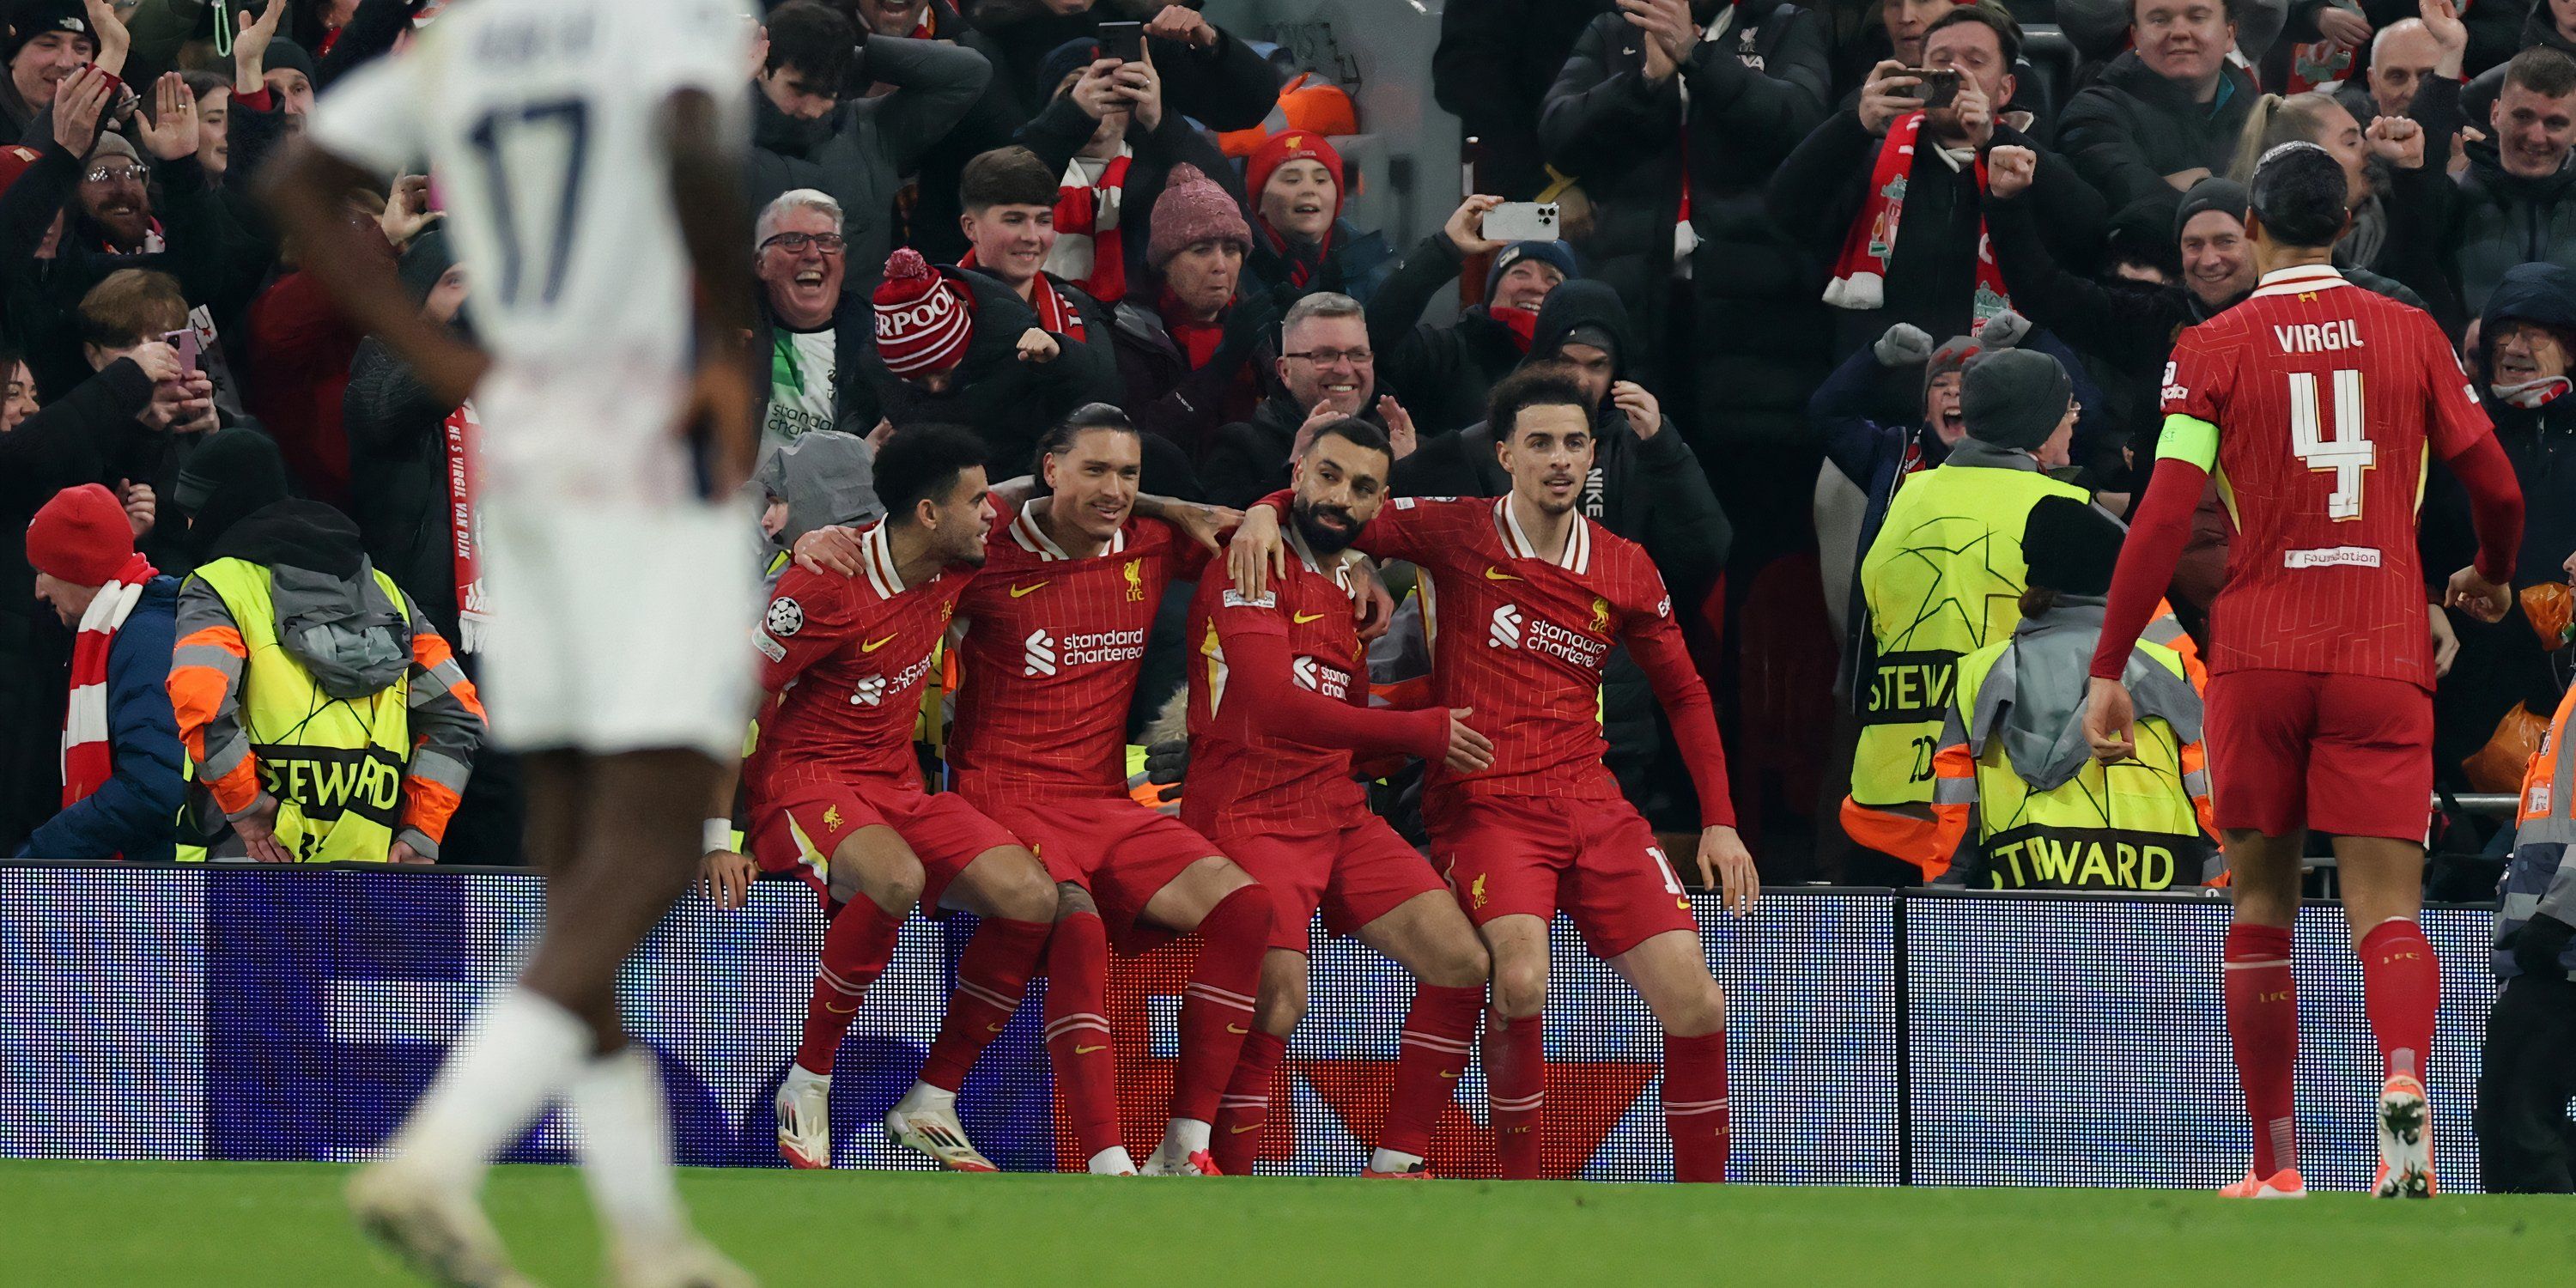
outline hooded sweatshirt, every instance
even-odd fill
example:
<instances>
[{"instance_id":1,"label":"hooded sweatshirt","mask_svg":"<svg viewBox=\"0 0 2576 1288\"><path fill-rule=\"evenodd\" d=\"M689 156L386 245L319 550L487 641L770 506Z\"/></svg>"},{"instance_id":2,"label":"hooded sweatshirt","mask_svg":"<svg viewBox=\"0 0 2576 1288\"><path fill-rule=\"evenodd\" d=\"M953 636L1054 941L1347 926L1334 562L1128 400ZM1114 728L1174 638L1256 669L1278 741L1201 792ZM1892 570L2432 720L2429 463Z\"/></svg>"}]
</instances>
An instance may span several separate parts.
<instances>
[{"instance_id":1,"label":"hooded sweatshirt","mask_svg":"<svg viewBox=\"0 0 2576 1288\"><path fill-rule=\"evenodd\" d=\"M873 485L873 451L862 437L829 430L809 433L769 455L756 474L756 480L770 496L787 502L789 516L773 544L779 550L789 550L801 536L828 526L867 524L885 513Z\"/></svg>"}]
</instances>

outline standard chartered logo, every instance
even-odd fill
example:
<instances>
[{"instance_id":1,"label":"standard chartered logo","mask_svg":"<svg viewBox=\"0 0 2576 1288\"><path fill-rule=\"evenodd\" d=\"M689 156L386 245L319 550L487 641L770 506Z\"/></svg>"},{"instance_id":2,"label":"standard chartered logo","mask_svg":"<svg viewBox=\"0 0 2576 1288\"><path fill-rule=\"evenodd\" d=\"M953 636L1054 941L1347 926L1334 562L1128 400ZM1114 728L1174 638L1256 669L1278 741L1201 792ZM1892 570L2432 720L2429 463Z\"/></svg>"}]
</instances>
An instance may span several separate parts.
<instances>
[{"instance_id":1,"label":"standard chartered logo","mask_svg":"<svg viewBox=\"0 0 2576 1288\"><path fill-rule=\"evenodd\" d=\"M1130 662L1142 658L1146 632L1142 629L1067 635L1061 639L1043 628L1031 631L1024 641L1024 677L1052 677L1063 668L1093 664Z\"/></svg>"},{"instance_id":2,"label":"standard chartered logo","mask_svg":"<svg viewBox=\"0 0 2576 1288\"><path fill-rule=\"evenodd\" d=\"M887 678L882 675L872 675L863 679L856 685L850 700L851 704L873 707L881 705L887 686Z\"/></svg>"},{"instance_id":3,"label":"standard chartered logo","mask_svg":"<svg viewBox=\"0 0 2576 1288\"><path fill-rule=\"evenodd\" d=\"M1492 616L1489 629L1489 647L1519 649L1522 645L1523 615L1517 604L1506 603L1495 610Z\"/></svg>"}]
</instances>

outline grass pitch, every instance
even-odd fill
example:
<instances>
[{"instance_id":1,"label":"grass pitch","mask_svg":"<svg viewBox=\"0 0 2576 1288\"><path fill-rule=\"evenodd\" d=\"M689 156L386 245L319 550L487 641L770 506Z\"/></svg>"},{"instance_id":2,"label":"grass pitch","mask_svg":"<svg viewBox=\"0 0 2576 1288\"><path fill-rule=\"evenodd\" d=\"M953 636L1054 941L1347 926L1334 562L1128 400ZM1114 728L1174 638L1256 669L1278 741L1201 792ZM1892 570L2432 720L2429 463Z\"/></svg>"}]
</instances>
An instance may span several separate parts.
<instances>
[{"instance_id":1,"label":"grass pitch","mask_svg":"<svg viewBox=\"0 0 2576 1288\"><path fill-rule=\"evenodd\" d=\"M2576 1200L2474 1196L2403 1204L2321 1193L2304 1202L2241 1203L2173 1191L1758 1188L1255 1179L1110 1181L1076 1177L691 1169L683 1186L703 1228L773 1288L807 1285L1313 1285L1347 1283L1532 1288L1588 1284L1979 1285L2442 1285L2548 1279L2576 1262ZM337 1197L348 1168L321 1165L0 1162L0 1282L35 1285L399 1285L413 1282L351 1229ZM508 1166L495 1171L486 1198L523 1269L550 1286L599 1283L596 1235L573 1170Z\"/></svg>"}]
</instances>

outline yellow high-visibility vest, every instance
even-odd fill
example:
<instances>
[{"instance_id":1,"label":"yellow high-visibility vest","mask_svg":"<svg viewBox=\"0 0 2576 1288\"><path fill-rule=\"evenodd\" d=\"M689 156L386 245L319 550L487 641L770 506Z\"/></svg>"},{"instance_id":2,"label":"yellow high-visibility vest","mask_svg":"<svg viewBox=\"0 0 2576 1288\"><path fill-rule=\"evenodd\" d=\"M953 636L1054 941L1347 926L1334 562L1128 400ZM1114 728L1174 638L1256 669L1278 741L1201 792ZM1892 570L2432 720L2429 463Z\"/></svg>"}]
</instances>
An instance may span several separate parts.
<instances>
[{"instance_id":1,"label":"yellow high-visibility vest","mask_svg":"<svg viewBox=\"0 0 2576 1288\"><path fill-rule=\"evenodd\" d=\"M408 669L389 687L362 699L334 699L320 687L277 639L269 568L239 559L222 559L200 567L193 575L222 598L242 638L247 655L240 684L238 718L251 745L263 788L279 802L275 839L300 862L385 861L401 827L402 785L412 749L408 721ZM409 624L409 603L386 573L373 571L380 589Z\"/></svg>"}]
</instances>

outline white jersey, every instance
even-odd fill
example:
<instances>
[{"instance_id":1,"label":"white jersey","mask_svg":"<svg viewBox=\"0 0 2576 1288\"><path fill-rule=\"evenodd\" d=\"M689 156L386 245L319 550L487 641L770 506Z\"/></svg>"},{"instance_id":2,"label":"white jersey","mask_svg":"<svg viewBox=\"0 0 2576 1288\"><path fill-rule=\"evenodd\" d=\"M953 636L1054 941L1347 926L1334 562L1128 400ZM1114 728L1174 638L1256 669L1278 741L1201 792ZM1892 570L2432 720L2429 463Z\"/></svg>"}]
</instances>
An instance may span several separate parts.
<instances>
[{"instance_id":1,"label":"white jersey","mask_svg":"<svg viewBox=\"0 0 2576 1288\"><path fill-rule=\"evenodd\" d=\"M673 435L693 364L693 275L670 190L662 112L674 93L702 89L726 111L727 136L748 143L744 85L755 22L744 0L470 0L450 7L409 52L364 66L323 97L310 124L311 140L333 154L388 175L427 167L448 215L448 229L470 280L469 318L496 365L476 398L486 432L484 485L493 495L532 494L563 501L672 503L696 494L689 454Z\"/></svg>"}]
</instances>

